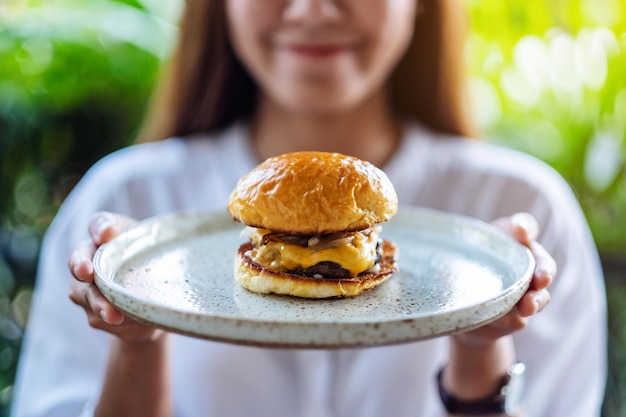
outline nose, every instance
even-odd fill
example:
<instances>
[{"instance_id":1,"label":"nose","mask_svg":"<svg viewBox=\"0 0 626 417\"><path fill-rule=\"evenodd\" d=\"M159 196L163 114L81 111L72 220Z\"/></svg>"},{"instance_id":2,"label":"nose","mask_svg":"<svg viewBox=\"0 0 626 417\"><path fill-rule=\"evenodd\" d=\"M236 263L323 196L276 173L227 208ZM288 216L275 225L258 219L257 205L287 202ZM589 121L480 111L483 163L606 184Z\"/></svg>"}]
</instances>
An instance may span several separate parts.
<instances>
[{"instance_id":1,"label":"nose","mask_svg":"<svg viewBox=\"0 0 626 417\"><path fill-rule=\"evenodd\" d=\"M304 23L311 25L323 24L338 20L341 16L341 10L336 0L289 0L284 11L284 16L285 20L293 22Z\"/></svg>"}]
</instances>

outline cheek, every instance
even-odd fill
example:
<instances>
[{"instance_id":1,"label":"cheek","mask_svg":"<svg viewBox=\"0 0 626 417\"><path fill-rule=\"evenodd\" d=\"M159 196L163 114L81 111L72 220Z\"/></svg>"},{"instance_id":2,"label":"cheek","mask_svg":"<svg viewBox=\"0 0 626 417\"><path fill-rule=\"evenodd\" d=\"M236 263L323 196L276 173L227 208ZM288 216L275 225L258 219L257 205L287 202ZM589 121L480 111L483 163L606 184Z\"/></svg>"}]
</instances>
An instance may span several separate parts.
<instances>
[{"instance_id":1,"label":"cheek","mask_svg":"<svg viewBox=\"0 0 626 417\"><path fill-rule=\"evenodd\" d=\"M245 0L228 0L226 4L226 11L229 35L236 54L244 63L248 67L256 67L261 64L267 51L264 50L264 40L275 21L277 16L276 7L271 7L279 2L273 1Z\"/></svg>"},{"instance_id":2,"label":"cheek","mask_svg":"<svg viewBox=\"0 0 626 417\"><path fill-rule=\"evenodd\" d=\"M416 4L414 0L389 0L380 2L380 7L363 14L358 21L362 22L362 32L369 34L369 47L367 52L364 56L365 64L376 68L380 71L389 72L398 62L406 50L411 40L415 18ZM354 12L364 11L362 9L358 9Z\"/></svg>"}]
</instances>

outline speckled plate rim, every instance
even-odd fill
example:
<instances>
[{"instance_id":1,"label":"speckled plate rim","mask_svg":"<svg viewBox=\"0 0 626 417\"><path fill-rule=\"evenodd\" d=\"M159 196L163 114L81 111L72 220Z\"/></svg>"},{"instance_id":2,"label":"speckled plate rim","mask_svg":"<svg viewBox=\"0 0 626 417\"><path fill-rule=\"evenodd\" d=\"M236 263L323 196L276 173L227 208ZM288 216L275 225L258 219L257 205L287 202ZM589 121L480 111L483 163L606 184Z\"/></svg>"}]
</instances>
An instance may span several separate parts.
<instances>
[{"instance_id":1,"label":"speckled plate rim","mask_svg":"<svg viewBox=\"0 0 626 417\"><path fill-rule=\"evenodd\" d=\"M425 208L411 207L401 207L397 215L390 223L400 221L408 216L424 216L440 221L448 219L480 232L484 236L521 251L526 263L514 283L495 296L484 302L439 312L417 313L403 318L354 320L343 322L322 319L312 322L281 320L272 322L247 316L213 314L209 315L163 305L133 292L114 282L111 276L113 270L105 265L108 244L102 245L94 256L95 282L106 298L114 305L133 319L172 332L205 339L252 346L286 348L338 348L374 346L412 342L474 329L505 315L519 300L527 290L533 275L535 261L530 251L493 226L473 218ZM134 225L114 240L123 238L137 246L141 247L141 236L154 225L176 221L180 217L197 217L203 225L193 230L194 234L214 231L217 225L242 226L230 220L226 211L173 213L149 218ZM317 302L314 300L302 300L306 302ZM280 298L293 298L281 296L272 296Z\"/></svg>"}]
</instances>

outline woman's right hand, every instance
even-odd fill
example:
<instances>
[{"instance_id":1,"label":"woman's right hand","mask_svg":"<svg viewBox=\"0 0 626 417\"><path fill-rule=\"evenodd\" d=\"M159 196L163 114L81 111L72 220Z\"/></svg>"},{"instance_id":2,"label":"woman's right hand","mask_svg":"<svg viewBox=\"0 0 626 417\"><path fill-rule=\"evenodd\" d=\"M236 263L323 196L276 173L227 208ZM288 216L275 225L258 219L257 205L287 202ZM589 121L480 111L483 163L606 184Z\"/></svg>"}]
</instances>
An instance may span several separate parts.
<instances>
[{"instance_id":1,"label":"woman's right hand","mask_svg":"<svg viewBox=\"0 0 626 417\"><path fill-rule=\"evenodd\" d=\"M90 326L94 328L106 331L128 342L147 342L159 339L164 332L160 330L141 324L126 316L107 301L94 282L94 270L92 260L98 247L114 238L125 228L135 223L133 219L117 214L106 212L98 212L92 218L88 227L91 238L78 245L70 255L68 264L71 273L74 278L71 284L69 294L70 299L85 310Z\"/></svg>"}]
</instances>

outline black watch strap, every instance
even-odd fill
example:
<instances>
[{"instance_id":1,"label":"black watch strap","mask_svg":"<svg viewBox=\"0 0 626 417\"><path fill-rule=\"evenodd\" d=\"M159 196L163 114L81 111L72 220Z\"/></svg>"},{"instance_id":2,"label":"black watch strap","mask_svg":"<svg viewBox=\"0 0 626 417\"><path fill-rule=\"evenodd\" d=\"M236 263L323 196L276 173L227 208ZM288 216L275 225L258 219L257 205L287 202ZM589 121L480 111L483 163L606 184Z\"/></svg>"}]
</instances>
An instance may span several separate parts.
<instances>
[{"instance_id":1,"label":"black watch strap","mask_svg":"<svg viewBox=\"0 0 626 417\"><path fill-rule=\"evenodd\" d=\"M501 414L505 412L505 398L501 394L500 389L492 395L483 399L468 401L458 399L448 392L444 385L442 380L443 368L441 368L437 375L438 391L443 404L448 413L453 414L475 415L496 414Z\"/></svg>"}]
</instances>

